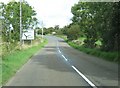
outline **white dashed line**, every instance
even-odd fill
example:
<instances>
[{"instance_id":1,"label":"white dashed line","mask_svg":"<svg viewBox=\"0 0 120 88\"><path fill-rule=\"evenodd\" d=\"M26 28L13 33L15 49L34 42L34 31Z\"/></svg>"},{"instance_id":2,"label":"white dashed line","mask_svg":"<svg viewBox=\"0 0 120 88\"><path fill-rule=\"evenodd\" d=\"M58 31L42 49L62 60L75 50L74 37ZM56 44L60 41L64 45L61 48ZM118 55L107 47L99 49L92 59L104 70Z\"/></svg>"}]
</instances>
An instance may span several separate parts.
<instances>
[{"instance_id":1,"label":"white dashed line","mask_svg":"<svg viewBox=\"0 0 120 88\"><path fill-rule=\"evenodd\" d=\"M58 49L59 53L61 53L60 49L59 51Z\"/></svg>"},{"instance_id":2,"label":"white dashed line","mask_svg":"<svg viewBox=\"0 0 120 88\"><path fill-rule=\"evenodd\" d=\"M94 88L98 88L94 85L96 84L94 84L84 75L78 70L75 66L71 65L74 70L85 80L88 84ZM64 61L68 61L68 60L63 54L62 57L66 60ZM58 46L58 40L57 43L57 47L60 54L61 52Z\"/></svg>"},{"instance_id":3,"label":"white dashed line","mask_svg":"<svg viewBox=\"0 0 120 88\"><path fill-rule=\"evenodd\" d=\"M68 60L63 54L62 56L67 62Z\"/></svg>"}]
</instances>

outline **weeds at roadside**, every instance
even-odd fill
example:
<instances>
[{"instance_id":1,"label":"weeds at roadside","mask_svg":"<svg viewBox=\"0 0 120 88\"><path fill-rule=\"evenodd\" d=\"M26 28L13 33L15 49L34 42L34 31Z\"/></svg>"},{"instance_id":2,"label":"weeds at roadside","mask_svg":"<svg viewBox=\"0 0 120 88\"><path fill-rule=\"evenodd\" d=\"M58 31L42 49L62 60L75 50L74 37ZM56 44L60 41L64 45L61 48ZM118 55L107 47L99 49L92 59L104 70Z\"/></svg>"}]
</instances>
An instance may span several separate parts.
<instances>
[{"instance_id":1,"label":"weeds at roadside","mask_svg":"<svg viewBox=\"0 0 120 88\"><path fill-rule=\"evenodd\" d=\"M44 48L44 46L47 42L47 40L43 41L45 42L35 45L34 45L31 47L25 48L21 50L16 50L13 52L2 57L2 70L3 68L2 73L2 83L3 85L15 74L18 69L30 59L31 56L32 58L32 55L42 48L43 46Z\"/></svg>"}]
</instances>

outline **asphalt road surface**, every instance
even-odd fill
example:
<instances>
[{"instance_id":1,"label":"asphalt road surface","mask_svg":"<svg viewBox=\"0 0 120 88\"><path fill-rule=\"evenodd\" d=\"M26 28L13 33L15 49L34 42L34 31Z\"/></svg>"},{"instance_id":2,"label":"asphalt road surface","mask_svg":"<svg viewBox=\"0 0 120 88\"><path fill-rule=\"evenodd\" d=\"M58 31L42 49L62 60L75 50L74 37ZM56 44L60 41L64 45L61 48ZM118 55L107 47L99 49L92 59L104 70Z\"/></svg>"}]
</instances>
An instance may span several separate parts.
<instances>
[{"instance_id":1,"label":"asphalt road surface","mask_svg":"<svg viewBox=\"0 0 120 88\"><path fill-rule=\"evenodd\" d=\"M53 36L46 36L47 40L48 38L48 43L43 49L38 52L15 74L15 76L10 79L6 85L7 86L95 86L118 86L118 65L114 63L109 62L99 58L88 55L72 48L66 43L65 43L63 39Z\"/></svg>"}]
</instances>

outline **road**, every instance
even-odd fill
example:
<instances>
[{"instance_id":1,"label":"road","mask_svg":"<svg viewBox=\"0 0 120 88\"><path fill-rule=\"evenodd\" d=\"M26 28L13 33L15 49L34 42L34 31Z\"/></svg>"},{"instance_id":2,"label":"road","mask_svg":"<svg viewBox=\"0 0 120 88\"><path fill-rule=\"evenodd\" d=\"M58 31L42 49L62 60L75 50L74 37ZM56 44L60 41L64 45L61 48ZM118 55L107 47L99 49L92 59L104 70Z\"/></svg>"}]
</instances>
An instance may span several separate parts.
<instances>
[{"instance_id":1,"label":"road","mask_svg":"<svg viewBox=\"0 0 120 88\"><path fill-rule=\"evenodd\" d=\"M71 47L66 43L65 43L63 39L53 36L46 36L46 37L48 40L48 44L41 50L34 55L20 70L16 73L14 77L11 78L6 85L7 86L118 86L118 66L117 64L106 61L103 60L96 57L91 56L74 49Z\"/></svg>"}]
</instances>

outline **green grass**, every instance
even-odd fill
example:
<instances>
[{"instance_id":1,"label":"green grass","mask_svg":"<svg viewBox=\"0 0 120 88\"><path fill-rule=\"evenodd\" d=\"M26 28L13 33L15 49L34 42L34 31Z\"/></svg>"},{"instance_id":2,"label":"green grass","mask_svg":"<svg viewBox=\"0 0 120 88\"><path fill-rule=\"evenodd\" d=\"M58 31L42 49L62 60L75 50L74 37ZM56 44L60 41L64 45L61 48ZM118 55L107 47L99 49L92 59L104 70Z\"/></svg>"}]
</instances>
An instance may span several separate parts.
<instances>
[{"instance_id":1,"label":"green grass","mask_svg":"<svg viewBox=\"0 0 120 88\"><path fill-rule=\"evenodd\" d=\"M61 38L65 40L66 41L67 40L67 36L63 35L56 35L56 36Z\"/></svg>"},{"instance_id":2,"label":"green grass","mask_svg":"<svg viewBox=\"0 0 120 88\"><path fill-rule=\"evenodd\" d=\"M106 60L114 62L118 62L118 52L107 52L101 51L97 49L86 48L78 45L72 42L68 42L68 44L76 49L77 49L86 53L92 55L102 58ZM120 53L119 52L119 54L120 54Z\"/></svg>"},{"instance_id":3,"label":"green grass","mask_svg":"<svg viewBox=\"0 0 120 88\"><path fill-rule=\"evenodd\" d=\"M1 88L2 76L2 61L0 56L0 86Z\"/></svg>"},{"instance_id":4,"label":"green grass","mask_svg":"<svg viewBox=\"0 0 120 88\"><path fill-rule=\"evenodd\" d=\"M44 42L35 46L22 50L17 50L10 54L6 55L2 57L2 70L3 68L2 73L2 83L3 85L15 74L18 69L30 59L30 57L32 57L34 53L35 53L43 47L44 47L44 46L47 42L47 40L44 41Z\"/></svg>"}]
</instances>

